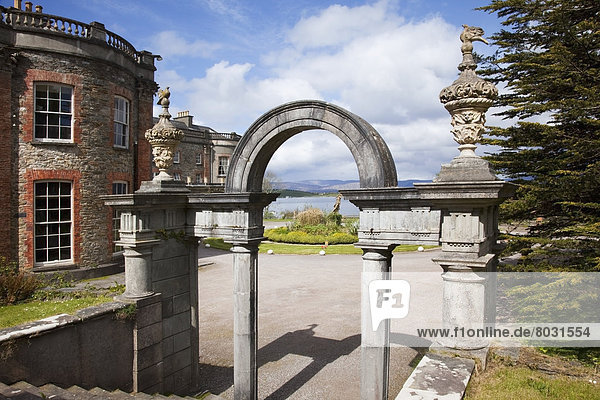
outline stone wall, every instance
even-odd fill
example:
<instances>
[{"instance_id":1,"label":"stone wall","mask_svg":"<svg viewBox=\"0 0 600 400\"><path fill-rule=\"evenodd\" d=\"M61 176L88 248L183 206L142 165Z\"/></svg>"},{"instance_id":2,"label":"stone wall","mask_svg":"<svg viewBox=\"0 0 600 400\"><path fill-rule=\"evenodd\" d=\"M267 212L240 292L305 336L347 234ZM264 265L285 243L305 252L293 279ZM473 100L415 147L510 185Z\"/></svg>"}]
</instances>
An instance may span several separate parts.
<instances>
[{"instance_id":1,"label":"stone wall","mask_svg":"<svg viewBox=\"0 0 600 400\"><path fill-rule=\"evenodd\" d=\"M211 176L209 168L210 164L210 150L211 146L209 133L203 132L199 132L188 130L184 130L184 137L177 149L180 155L180 160L171 167L170 172L180 174L181 178L184 182L188 182L192 184L204 184L211 183ZM200 165L196 163L196 155L201 155L202 161ZM198 174L201 178L199 183L196 178Z\"/></svg>"},{"instance_id":2,"label":"stone wall","mask_svg":"<svg viewBox=\"0 0 600 400\"><path fill-rule=\"evenodd\" d=\"M193 324L195 313L191 311L197 307L191 301L197 298L197 246L192 246L175 239L171 239L153 248L152 283L152 289L157 293L161 293L162 307L162 346L163 392L186 393L193 387L196 374L198 361L194 354L198 355L198 327Z\"/></svg>"},{"instance_id":3,"label":"stone wall","mask_svg":"<svg viewBox=\"0 0 600 400\"><path fill-rule=\"evenodd\" d=\"M0 330L0 381L8 385L22 380L38 386L50 383L65 387L77 385L87 388L100 387L110 390L118 389L130 391L132 386L133 342L132 338L133 320L127 317L128 313L118 314L128 304L115 302L80 310L75 316L62 315L12 328Z\"/></svg>"},{"instance_id":4,"label":"stone wall","mask_svg":"<svg viewBox=\"0 0 600 400\"><path fill-rule=\"evenodd\" d=\"M0 224L0 255L13 260L16 256L16 249L13 245L16 241L16 225L14 222L16 209L12 208L13 198L12 193L11 180L6 178L13 175L12 171L13 167L13 147L11 107L10 97L11 93L11 84L12 66L10 60L10 54L7 52L0 52L0 56L5 60L0 62L0 98L4 99L0 104L0 174L3 178L0 181L0 206L0 221L4 221Z\"/></svg>"},{"instance_id":5,"label":"stone wall","mask_svg":"<svg viewBox=\"0 0 600 400\"><path fill-rule=\"evenodd\" d=\"M193 117L186 111L178 113L178 117L171 120L174 126L184 132L184 137L176 150L179 154L179 162L173 164L169 171L171 175L178 174L183 182L194 185L224 184L224 177L218 175L218 156L230 157L241 137L234 133L219 133L208 127L193 124ZM201 157L201 164L196 163L196 157L199 153ZM154 167L154 172L158 172L158 168Z\"/></svg>"}]
</instances>

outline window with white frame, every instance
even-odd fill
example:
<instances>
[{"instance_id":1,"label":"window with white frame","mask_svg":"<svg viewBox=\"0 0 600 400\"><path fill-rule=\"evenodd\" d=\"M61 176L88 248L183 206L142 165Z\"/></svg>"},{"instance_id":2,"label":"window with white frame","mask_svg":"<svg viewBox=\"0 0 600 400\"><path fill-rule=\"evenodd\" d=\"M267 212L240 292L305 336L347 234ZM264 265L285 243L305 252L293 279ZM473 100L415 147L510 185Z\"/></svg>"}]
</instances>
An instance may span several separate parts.
<instances>
[{"instance_id":1,"label":"window with white frame","mask_svg":"<svg viewBox=\"0 0 600 400\"><path fill-rule=\"evenodd\" d=\"M112 223L113 237L113 252L119 252L123 250L123 247L115 244L114 243L120 239L120 233L119 235L120 226L120 222L121 212L114 209L113 214ZM124 181L116 181L112 183L112 194L128 194L128 183Z\"/></svg>"},{"instance_id":2,"label":"window with white frame","mask_svg":"<svg viewBox=\"0 0 600 400\"><path fill-rule=\"evenodd\" d=\"M34 240L35 254L35 263L40 264L52 262L67 262L72 260L72 183L63 181L36 181L34 185L34 214L35 236Z\"/></svg>"},{"instance_id":3,"label":"window with white frame","mask_svg":"<svg viewBox=\"0 0 600 400\"><path fill-rule=\"evenodd\" d=\"M177 181L181 181L181 174L177 172L176 172L174 173L173 174L173 179Z\"/></svg>"},{"instance_id":4,"label":"window with white frame","mask_svg":"<svg viewBox=\"0 0 600 400\"><path fill-rule=\"evenodd\" d=\"M35 86L34 140L39 141L53 141L72 142L72 110L73 88L68 86L50 83L36 83Z\"/></svg>"},{"instance_id":5,"label":"window with white frame","mask_svg":"<svg viewBox=\"0 0 600 400\"><path fill-rule=\"evenodd\" d=\"M202 154L200 153L196 153L196 165L201 165L202 163Z\"/></svg>"},{"instance_id":6,"label":"window with white frame","mask_svg":"<svg viewBox=\"0 0 600 400\"><path fill-rule=\"evenodd\" d=\"M195 177L195 183L198 184L202 184L203 182L203 178L202 174L196 174Z\"/></svg>"},{"instance_id":7,"label":"window with white frame","mask_svg":"<svg viewBox=\"0 0 600 400\"><path fill-rule=\"evenodd\" d=\"M113 144L115 147L128 148L129 138L129 101L126 99L115 95L114 102L114 137Z\"/></svg>"},{"instance_id":8,"label":"window with white frame","mask_svg":"<svg viewBox=\"0 0 600 400\"><path fill-rule=\"evenodd\" d=\"M229 161L229 157L220 156L218 159L218 175L222 176L227 174Z\"/></svg>"},{"instance_id":9,"label":"window with white frame","mask_svg":"<svg viewBox=\"0 0 600 400\"><path fill-rule=\"evenodd\" d=\"M173 163L178 164L180 163L180 151L178 151L173 154Z\"/></svg>"}]
</instances>

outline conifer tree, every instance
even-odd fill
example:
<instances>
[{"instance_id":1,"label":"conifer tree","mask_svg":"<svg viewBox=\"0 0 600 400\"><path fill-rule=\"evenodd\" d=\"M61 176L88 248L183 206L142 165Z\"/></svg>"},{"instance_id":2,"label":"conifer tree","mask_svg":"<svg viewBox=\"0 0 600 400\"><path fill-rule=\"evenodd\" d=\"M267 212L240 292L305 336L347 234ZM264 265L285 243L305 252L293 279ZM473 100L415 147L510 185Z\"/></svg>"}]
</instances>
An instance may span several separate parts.
<instances>
[{"instance_id":1,"label":"conifer tree","mask_svg":"<svg viewBox=\"0 0 600 400\"><path fill-rule=\"evenodd\" d=\"M512 180L519 185L516 199L507 202L503 209L504 217L514 220L530 220L544 218L534 229L534 233L547 236L563 236L593 238L600 238L600 0L493 0L489 5L479 8L503 19L501 31L490 37L499 50L494 57L489 58L480 74L495 82L501 88L506 88L498 99L497 106L502 107L498 115L518 121L508 128L491 127L485 143L500 146L500 151L487 157L498 173Z\"/></svg>"}]
</instances>

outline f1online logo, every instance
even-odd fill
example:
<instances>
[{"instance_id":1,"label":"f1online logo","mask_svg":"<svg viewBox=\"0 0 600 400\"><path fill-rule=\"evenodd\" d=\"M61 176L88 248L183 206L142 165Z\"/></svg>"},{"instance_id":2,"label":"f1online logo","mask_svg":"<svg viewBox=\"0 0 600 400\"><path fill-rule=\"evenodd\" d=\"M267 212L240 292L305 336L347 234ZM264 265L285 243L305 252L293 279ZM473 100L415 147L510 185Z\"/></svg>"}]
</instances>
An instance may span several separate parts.
<instances>
[{"instance_id":1,"label":"f1online logo","mask_svg":"<svg viewBox=\"0 0 600 400\"><path fill-rule=\"evenodd\" d=\"M408 316L410 295L410 286L408 282L403 280L374 280L369 283L369 294L371 317L373 331L377 330L380 324L384 319L399 318L403 318Z\"/></svg>"}]
</instances>

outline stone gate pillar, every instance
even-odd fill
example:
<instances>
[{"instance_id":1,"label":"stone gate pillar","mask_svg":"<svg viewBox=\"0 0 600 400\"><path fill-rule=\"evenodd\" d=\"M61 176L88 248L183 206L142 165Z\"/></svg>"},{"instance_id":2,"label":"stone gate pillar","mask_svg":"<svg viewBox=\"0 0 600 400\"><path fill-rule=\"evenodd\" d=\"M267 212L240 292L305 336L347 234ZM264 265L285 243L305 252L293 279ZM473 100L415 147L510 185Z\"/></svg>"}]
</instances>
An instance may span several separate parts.
<instances>
[{"instance_id":1,"label":"stone gate pillar","mask_svg":"<svg viewBox=\"0 0 600 400\"><path fill-rule=\"evenodd\" d=\"M199 347L198 338L198 282L197 271L198 265L197 240L194 236L193 229L186 224L189 191L183 183L174 181L167 171L172 162L172 154L183 134L171 124L168 109L170 93L167 88L159 93L159 103L163 108L158 123L146 132L146 138L153 147L154 161L161 173L152 180L142 182L140 189L133 194L105 196L106 204L121 212L120 243L125 249L126 290L123 300L133 302L136 307L136 317L132 334L134 347L133 386L137 392L189 394L197 385Z\"/></svg>"},{"instance_id":2,"label":"stone gate pillar","mask_svg":"<svg viewBox=\"0 0 600 400\"><path fill-rule=\"evenodd\" d=\"M491 289L493 276L485 272L494 272L496 267L495 248L498 232L498 205L514 193L513 185L499 180L487 161L476 155L474 151L485 129L485 112L492 104L498 92L494 84L478 77L475 72L476 66L472 53L474 41L488 42L483 38L483 32L481 28L464 25L464 30L460 36L463 59L458 68L461 72L458 79L440 92L440 100L451 115L452 133L461 153L448 164L444 164L433 183L415 184L421 198L428 200L442 211L441 240L443 255L433 260L444 269L443 327L465 329L482 327L485 322L492 322L494 317L491 313L495 306L491 303L492 293ZM459 337L445 340L442 344L448 347L468 349L484 347L486 341Z\"/></svg>"},{"instance_id":3,"label":"stone gate pillar","mask_svg":"<svg viewBox=\"0 0 600 400\"><path fill-rule=\"evenodd\" d=\"M366 400L376 399L380 400L388 398L388 380L390 353L390 319L384 319L374 330L371 312L372 307L369 289L370 281L391 279L392 265L392 250L399 244L425 244L438 245L440 236L440 212L431 208L431 202L421 199L415 188L378 188L343 190L342 195L360 209L360 224L358 234L359 241L354 245L363 249L363 269L361 281L361 358L360 375L361 399Z\"/></svg>"},{"instance_id":4,"label":"stone gate pillar","mask_svg":"<svg viewBox=\"0 0 600 400\"><path fill-rule=\"evenodd\" d=\"M232 243L234 284L234 400L256 400L258 396L257 374L258 300L258 246L263 238L263 208L276 199L279 193L246 192L239 193L217 193L193 194L189 195L188 225L192 226L195 237L222 237L226 243Z\"/></svg>"},{"instance_id":5,"label":"stone gate pillar","mask_svg":"<svg viewBox=\"0 0 600 400\"><path fill-rule=\"evenodd\" d=\"M386 319L381 322L376 330L373 330L370 302L369 283L373 280L381 280L388 279L391 268L392 250L395 246L382 244L378 246L372 245L359 245L363 251L363 266L361 284L361 361L360 369L361 379L360 383L361 399L384 400L388 398L389 364L390 353L389 348L390 320Z\"/></svg>"},{"instance_id":6,"label":"stone gate pillar","mask_svg":"<svg viewBox=\"0 0 600 400\"><path fill-rule=\"evenodd\" d=\"M257 352L258 318L257 286L258 272L258 245L261 241L255 241L244 244L234 244L231 250L233 254L234 284L234 387L234 399L239 400L257 400L257 362L256 358Z\"/></svg>"}]
</instances>

